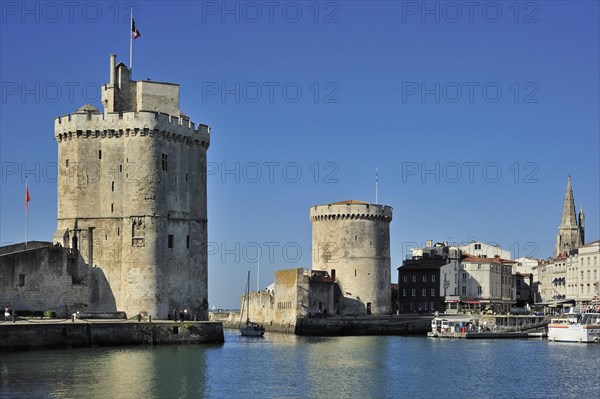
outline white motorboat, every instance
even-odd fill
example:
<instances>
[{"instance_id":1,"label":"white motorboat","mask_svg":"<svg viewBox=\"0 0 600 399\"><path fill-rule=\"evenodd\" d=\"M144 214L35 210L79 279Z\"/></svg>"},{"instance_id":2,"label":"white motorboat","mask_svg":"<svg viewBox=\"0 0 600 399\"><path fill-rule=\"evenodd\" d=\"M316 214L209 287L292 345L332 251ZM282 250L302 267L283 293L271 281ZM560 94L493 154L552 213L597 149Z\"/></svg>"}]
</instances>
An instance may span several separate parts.
<instances>
[{"instance_id":1,"label":"white motorboat","mask_svg":"<svg viewBox=\"0 0 600 399\"><path fill-rule=\"evenodd\" d=\"M584 343L593 342L600 342L600 313L568 313L563 316L558 318L552 319L548 327L548 340L560 342L580 342Z\"/></svg>"}]
</instances>

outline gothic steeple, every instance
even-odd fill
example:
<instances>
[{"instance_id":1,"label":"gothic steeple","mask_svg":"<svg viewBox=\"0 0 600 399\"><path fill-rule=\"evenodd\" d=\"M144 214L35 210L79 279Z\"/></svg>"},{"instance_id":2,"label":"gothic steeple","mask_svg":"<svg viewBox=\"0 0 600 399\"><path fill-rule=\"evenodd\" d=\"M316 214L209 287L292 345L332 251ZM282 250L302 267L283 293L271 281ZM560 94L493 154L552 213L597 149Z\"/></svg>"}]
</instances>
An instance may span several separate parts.
<instances>
[{"instance_id":1,"label":"gothic steeple","mask_svg":"<svg viewBox=\"0 0 600 399\"><path fill-rule=\"evenodd\" d=\"M563 208L561 222L558 228L559 231L557 236L556 247L556 256L562 253L567 254L574 250L583 244L583 226L584 216L582 210L578 222L572 187L571 178L569 174L566 193Z\"/></svg>"}]
</instances>

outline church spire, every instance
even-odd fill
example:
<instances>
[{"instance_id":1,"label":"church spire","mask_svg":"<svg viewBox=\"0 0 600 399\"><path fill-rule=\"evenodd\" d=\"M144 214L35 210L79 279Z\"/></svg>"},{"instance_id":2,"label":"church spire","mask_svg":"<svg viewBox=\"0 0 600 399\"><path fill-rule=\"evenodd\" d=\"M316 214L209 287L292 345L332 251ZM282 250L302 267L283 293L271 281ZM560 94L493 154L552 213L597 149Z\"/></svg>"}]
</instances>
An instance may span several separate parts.
<instances>
[{"instance_id":1,"label":"church spire","mask_svg":"<svg viewBox=\"0 0 600 399\"><path fill-rule=\"evenodd\" d=\"M563 208L561 222L558 228L558 232L556 244L556 254L557 258L561 254L568 254L570 253L584 243L584 219L583 210L580 212L578 221L573 194L570 174L569 173L567 188Z\"/></svg>"},{"instance_id":2,"label":"church spire","mask_svg":"<svg viewBox=\"0 0 600 399\"><path fill-rule=\"evenodd\" d=\"M562 217L560 227L574 227L578 226L576 214L576 209L574 200L570 174L568 178L568 183L563 208Z\"/></svg>"}]
</instances>

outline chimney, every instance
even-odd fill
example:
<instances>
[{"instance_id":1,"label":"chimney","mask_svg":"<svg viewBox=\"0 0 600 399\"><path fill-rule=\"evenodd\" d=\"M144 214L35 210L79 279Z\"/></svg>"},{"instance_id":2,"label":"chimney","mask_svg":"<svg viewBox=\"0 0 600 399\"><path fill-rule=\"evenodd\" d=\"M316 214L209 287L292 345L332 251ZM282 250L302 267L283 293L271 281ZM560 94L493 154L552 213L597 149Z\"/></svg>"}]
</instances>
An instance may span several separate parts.
<instances>
[{"instance_id":1,"label":"chimney","mask_svg":"<svg viewBox=\"0 0 600 399\"><path fill-rule=\"evenodd\" d=\"M116 61L116 55L112 54L110 56L110 82L109 84L114 87L114 86L116 83L116 73L115 69Z\"/></svg>"}]
</instances>

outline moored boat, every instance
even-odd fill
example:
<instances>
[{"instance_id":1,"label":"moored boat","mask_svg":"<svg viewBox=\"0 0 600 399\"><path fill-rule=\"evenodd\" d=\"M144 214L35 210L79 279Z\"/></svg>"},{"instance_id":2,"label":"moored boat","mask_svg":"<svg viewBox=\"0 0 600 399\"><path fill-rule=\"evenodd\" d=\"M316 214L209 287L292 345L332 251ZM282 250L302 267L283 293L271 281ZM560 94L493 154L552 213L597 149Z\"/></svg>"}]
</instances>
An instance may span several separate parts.
<instances>
[{"instance_id":1,"label":"moored boat","mask_svg":"<svg viewBox=\"0 0 600 399\"><path fill-rule=\"evenodd\" d=\"M548 340L560 342L580 342L584 343L595 342L600 342L600 313L585 313L581 314L575 313L567 313L561 317L552 319L548 327Z\"/></svg>"},{"instance_id":2,"label":"moored boat","mask_svg":"<svg viewBox=\"0 0 600 399\"><path fill-rule=\"evenodd\" d=\"M239 329L242 336L256 337L263 337L265 330L264 326L258 324L250 321L250 317L249 313L250 309L249 302L249 293L250 275L250 271L248 271L248 275L246 289L244 305L240 314L240 318L243 316L245 306L247 318L243 326L240 319Z\"/></svg>"}]
</instances>

